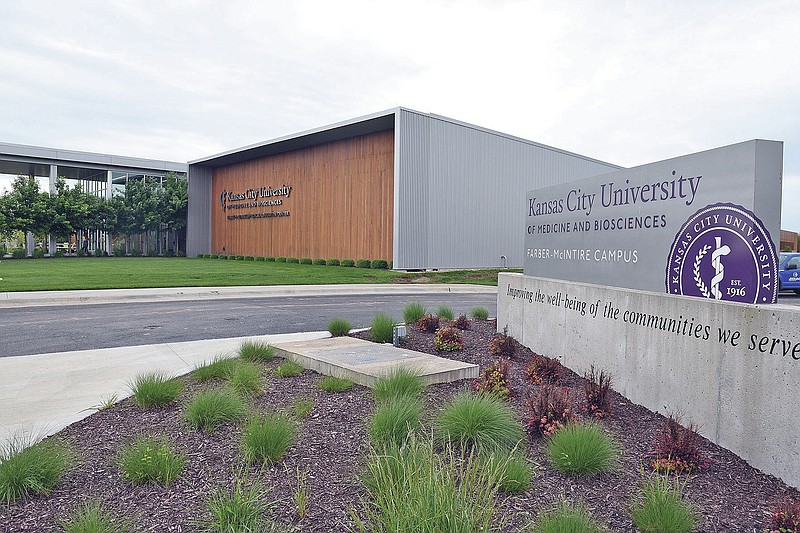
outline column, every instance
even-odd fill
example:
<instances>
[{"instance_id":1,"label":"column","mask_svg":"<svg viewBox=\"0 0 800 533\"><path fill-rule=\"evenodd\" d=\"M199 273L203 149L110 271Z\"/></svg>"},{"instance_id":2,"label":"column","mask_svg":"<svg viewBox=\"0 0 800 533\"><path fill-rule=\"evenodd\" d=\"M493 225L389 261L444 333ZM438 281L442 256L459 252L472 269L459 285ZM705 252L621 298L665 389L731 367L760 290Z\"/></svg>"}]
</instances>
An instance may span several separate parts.
<instances>
[{"instance_id":1,"label":"column","mask_svg":"<svg viewBox=\"0 0 800 533\"><path fill-rule=\"evenodd\" d=\"M58 168L57 165L50 164L49 181L49 193L52 197L56 192L56 184ZM56 236L51 233L48 237L48 253L51 257L55 255L56 249Z\"/></svg>"}]
</instances>

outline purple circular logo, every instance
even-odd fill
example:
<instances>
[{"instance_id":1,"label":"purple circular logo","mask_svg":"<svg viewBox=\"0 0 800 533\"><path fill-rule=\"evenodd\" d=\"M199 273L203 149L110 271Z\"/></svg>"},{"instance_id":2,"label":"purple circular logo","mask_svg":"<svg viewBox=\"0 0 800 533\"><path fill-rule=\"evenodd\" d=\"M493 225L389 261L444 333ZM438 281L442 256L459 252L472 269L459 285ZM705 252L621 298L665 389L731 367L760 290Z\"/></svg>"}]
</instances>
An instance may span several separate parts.
<instances>
[{"instance_id":1,"label":"purple circular logo","mask_svg":"<svg viewBox=\"0 0 800 533\"><path fill-rule=\"evenodd\" d=\"M777 256L769 233L761 222L753 213L738 205L718 203L706 206L693 215L685 222L676 236L669 253L666 274L666 289L668 293L731 301L751 303L775 303L777 299Z\"/></svg>"}]
</instances>

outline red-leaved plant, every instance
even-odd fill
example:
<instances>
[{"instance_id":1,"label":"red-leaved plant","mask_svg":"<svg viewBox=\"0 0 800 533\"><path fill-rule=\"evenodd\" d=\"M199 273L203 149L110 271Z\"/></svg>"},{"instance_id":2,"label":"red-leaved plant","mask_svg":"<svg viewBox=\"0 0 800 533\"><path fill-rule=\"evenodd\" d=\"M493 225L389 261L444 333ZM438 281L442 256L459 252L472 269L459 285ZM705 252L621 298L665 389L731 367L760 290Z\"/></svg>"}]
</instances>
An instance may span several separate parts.
<instances>
[{"instance_id":1,"label":"red-leaved plant","mask_svg":"<svg viewBox=\"0 0 800 533\"><path fill-rule=\"evenodd\" d=\"M420 331L425 332L434 333L439 327L440 318L438 316L428 315L424 315L417 321L417 325Z\"/></svg>"},{"instance_id":2,"label":"red-leaved plant","mask_svg":"<svg viewBox=\"0 0 800 533\"><path fill-rule=\"evenodd\" d=\"M655 450L649 454L649 461L654 470L663 473L686 473L707 468L710 462L708 459L703 458L700 450L701 436L697 433L695 424L691 424L687 427L682 426L678 418L670 415L665 421L661 431L657 438Z\"/></svg>"},{"instance_id":3,"label":"red-leaved plant","mask_svg":"<svg viewBox=\"0 0 800 533\"><path fill-rule=\"evenodd\" d=\"M570 423L574 418L571 409L573 401L573 396L566 387L559 387L550 383L545 383L540 386L537 394L527 399L526 415L527 419L526 426L528 433L532 436L551 436L559 429Z\"/></svg>"},{"instance_id":4,"label":"red-leaved plant","mask_svg":"<svg viewBox=\"0 0 800 533\"><path fill-rule=\"evenodd\" d=\"M800 502L787 500L783 502L774 510L770 516L767 533L800 533Z\"/></svg>"},{"instance_id":5,"label":"red-leaved plant","mask_svg":"<svg viewBox=\"0 0 800 533\"><path fill-rule=\"evenodd\" d=\"M452 321L451 320L451 325L456 328L460 330L467 330L471 329L472 325L471 321L464 315L462 314Z\"/></svg>"},{"instance_id":6,"label":"red-leaved plant","mask_svg":"<svg viewBox=\"0 0 800 533\"><path fill-rule=\"evenodd\" d=\"M511 336L507 334L507 327L504 327L503 332L497 334L490 339L489 344L489 353L494 356L505 357L513 360L519 349L518 342Z\"/></svg>"},{"instance_id":7,"label":"red-leaved plant","mask_svg":"<svg viewBox=\"0 0 800 533\"><path fill-rule=\"evenodd\" d=\"M544 382L555 383L560 382L563 376L563 365L556 359L536 354L535 353L529 364L525 367L524 372L525 376L531 383L536 384Z\"/></svg>"},{"instance_id":8,"label":"red-leaved plant","mask_svg":"<svg viewBox=\"0 0 800 533\"><path fill-rule=\"evenodd\" d=\"M589 415L596 418L602 418L611 414L611 409L610 390L611 380L610 375L601 370L598 374L593 365L585 376L584 391L585 404L582 410Z\"/></svg>"},{"instance_id":9,"label":"red-leaved plant","mask_svg":"<svg viewBox=\"0 0 800 533\"><path fill-rule=\"evenodd\" d=\"M442 351L456 351L461 350L463 343L463 339L461 333L457 330L448 326L437 329L434 339L434 344L437 350Z\"/></svg>"},{"instance_id":10,"label":"red-leaved plant","mask_svg":"<svg viewBox=\"0 0 800 533\"><path fill-rule=\"evenodd\" d=\"M482 393L494 395L504 400L509 400L511 392L509 386L509 381L510 361L505 358L501 358L485 368L481 373L478 379L473 382L473 390Z\"/></svg>"}]
</instances>

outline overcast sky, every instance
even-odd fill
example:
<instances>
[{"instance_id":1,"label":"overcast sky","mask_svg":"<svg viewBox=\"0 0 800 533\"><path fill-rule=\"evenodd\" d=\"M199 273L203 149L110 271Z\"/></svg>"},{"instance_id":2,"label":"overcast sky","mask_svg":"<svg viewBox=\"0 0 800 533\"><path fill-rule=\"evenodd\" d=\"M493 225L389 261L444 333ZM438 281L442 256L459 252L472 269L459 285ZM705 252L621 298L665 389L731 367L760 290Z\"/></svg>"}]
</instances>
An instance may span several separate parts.
<instances>
[{"instance_id":1,"label":"overcast sky","mask_svg":"<svg viewBox=\"0 0 800 533\"><path fill-rule=\"evenodd\" d=\"M242 146L398 106L443 115L624 166L633 166L755 138L784 140L783 227L800 231L800 3L794 0L661 2L571 1L296 1L3 0L0 10L0 141L184 162Z\"/></svg>"}]
</instances>

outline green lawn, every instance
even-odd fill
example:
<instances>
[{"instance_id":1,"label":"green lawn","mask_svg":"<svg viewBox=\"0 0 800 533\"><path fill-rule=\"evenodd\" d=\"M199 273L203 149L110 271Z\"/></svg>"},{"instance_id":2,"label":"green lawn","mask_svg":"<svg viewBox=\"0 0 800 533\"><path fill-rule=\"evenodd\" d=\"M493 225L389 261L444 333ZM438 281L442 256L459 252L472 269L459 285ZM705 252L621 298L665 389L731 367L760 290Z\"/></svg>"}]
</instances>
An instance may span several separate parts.
<instances>
[{"instance_id":1,"label":"green lawn","mask_svg":"<svg viewBox=\"0 0 800 533\"><path fill-rule=\"evenodd\" d=\"M497 270L462 271L407 273L346 267L324 266L233 260L172 258L63 258L51 259L0 260L0 292L23 291L162 287L327 284L394 283L464 283L497 285Z\"/></svg>"}]
</instances>

